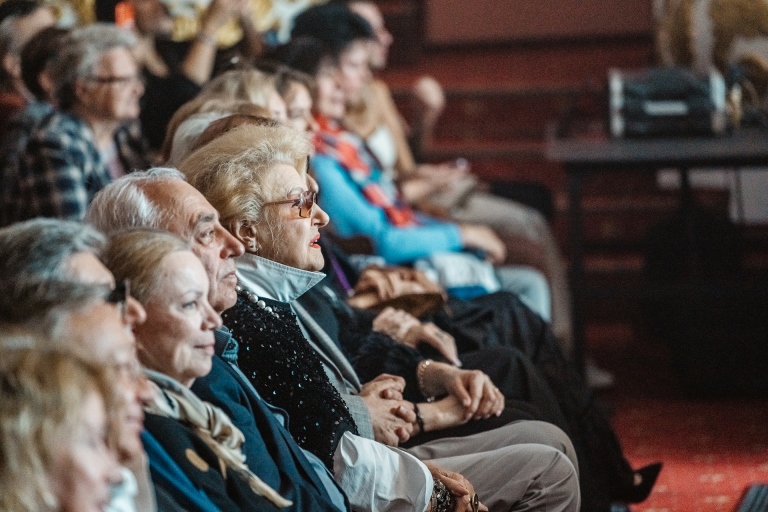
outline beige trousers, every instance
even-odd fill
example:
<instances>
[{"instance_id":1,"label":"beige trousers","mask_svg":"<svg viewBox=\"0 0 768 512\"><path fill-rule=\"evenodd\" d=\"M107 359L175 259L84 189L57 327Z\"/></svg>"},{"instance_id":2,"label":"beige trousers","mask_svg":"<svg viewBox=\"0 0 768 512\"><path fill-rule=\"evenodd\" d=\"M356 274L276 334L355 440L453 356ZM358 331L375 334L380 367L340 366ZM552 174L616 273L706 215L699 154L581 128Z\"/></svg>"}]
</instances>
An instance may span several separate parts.
<instances>
[{"instance_id":1,"label":"beige trousers","mask_svg":"<svg viewBox=\"0 0 768 512\"><path fill-rule=\"evenodd\" d=\"M549 423L534 421L518 421L497 429L465 437L439 439L405 450L421 460L428 461L461 474L471 482L482 502L493 512L528 511L578 511L580 507L580 497L576 454L570 441L563 431Z\"/></svg>"}]
</instances>

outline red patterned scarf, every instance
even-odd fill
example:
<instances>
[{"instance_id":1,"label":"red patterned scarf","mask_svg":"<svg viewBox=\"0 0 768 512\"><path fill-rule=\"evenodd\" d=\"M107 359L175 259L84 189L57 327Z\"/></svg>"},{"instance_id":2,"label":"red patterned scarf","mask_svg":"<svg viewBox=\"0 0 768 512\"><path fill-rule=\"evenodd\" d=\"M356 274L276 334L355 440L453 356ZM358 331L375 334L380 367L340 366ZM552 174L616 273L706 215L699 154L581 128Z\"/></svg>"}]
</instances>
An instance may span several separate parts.
<instances>
[{"instance_id":1,"label":"red patterned scarf","mask_svg":"<svg viewBox=\"0 0 768 512\"><path fill-rule=\"evenodd\" d=\"M317 153L331 158L336 161L351 178L361 191L366 200L373 205L382 209L390 223L395 226L404 227L416 225L417 221L413 211L400 198L394 183L382 172L380 166L359 137L341 128L339 124L323 116L318 115L316 120L320 128L313 138L313 142Z\"/></svg>"}]
</instances>

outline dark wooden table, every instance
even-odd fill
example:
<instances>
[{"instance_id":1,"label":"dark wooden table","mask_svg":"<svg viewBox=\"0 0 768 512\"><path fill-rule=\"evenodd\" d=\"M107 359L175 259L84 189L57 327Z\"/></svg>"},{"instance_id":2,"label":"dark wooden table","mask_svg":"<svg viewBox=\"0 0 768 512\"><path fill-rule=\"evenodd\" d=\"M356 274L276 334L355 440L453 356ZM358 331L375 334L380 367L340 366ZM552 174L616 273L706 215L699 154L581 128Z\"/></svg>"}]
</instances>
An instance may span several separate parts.
<instances>
[{"instance_id":1,"label":"dark wooden table","mask_svg":"<svg viewBox=\"0 0 768 512\"><path fill-rule=\"evenodd\" d=\"M584 176L594 173L608 173L622 171L655 172L661 169L676 169L680 172L681 182L680 198L683 213L689 212L692 202L688 173L690 169L714 169L752 167L768 167L768 131L755 129L741 129L719 137L678 137L643 139L610 139L598 123L574 129L564 136L553 126L548 135L546 154L548 160L563 163L569 182L569 216L571 271L571 281L573 302L574 360L583 368L585 348L584 301L585 294L582 195L582 184Z\"/></svg>"}]
</instances>

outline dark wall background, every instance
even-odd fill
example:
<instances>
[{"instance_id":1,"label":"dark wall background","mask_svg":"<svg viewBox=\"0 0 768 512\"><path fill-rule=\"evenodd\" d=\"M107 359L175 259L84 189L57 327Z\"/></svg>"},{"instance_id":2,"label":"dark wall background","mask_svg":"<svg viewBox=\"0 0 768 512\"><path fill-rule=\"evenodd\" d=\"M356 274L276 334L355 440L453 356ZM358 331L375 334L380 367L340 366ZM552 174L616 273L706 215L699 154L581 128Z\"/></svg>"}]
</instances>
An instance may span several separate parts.
<instances>
[{"instance_id":1,"label":"dark wall background","mask_svg":"<svg viewBox=\"0 0 768 512\"><path fill-rule=\"evenodd\" d=\"M551 39L589 38L610 36L649 35L652 29L652 0L425 0L424 5L425 42L432 45L518 41L533 41Z\"/></svg>"}]
</instances>

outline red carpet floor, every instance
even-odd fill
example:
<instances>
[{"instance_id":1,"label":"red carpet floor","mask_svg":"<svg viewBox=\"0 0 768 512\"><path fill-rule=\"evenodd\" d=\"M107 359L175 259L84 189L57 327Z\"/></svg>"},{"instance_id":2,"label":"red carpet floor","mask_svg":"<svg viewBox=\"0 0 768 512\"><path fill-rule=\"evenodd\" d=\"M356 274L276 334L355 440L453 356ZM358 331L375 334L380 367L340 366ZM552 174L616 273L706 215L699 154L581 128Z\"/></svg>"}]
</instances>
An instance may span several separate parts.
<instances>
[{"instance_id":1,"label":"red carpet floor","mask_svg":"<svg viewBox=\"0 0 768 512\"><path fill-rule=\"evenodd\" d=\"M768 483L768 401L748 400L729 400L707 401L686 399L670 367L668 355L662 345L636 339L631 330L623 327L598 326L589 330L590 347L599 363L614 372L617 380L615 388L600 395L602 401L613 408L613 422L630 461L637 467L659 460L664 462L664 468L650 497L644 503L632 506L632 512L713 512L735 511L745 491L752 483Z\"/></svg>"}]
</instances>

